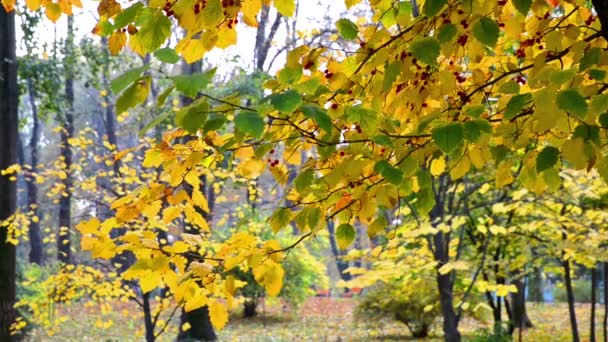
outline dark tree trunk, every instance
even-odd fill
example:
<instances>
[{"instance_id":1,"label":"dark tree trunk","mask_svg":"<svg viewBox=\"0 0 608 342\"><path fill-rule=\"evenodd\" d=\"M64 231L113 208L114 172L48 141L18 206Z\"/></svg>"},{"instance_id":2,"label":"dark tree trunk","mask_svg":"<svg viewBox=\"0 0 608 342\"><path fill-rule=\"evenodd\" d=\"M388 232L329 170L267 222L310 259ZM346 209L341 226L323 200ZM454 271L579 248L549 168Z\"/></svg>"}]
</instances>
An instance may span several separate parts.
<instances>
[{"instance_id":1,"label":"dark tree trunk","mask_svg":"<svg viewBox=\"0 0 608 342\"><path fill-rule=\"evenodd\" d=\"M190 323L191 329L185 331L181 331L178 335L178 341L200 340L207 341L213 341L218 340L210 320L208 308L209 307L205 306L189 312L182 310L181 317L182 324L186 322ZM183 74L190 75L202 71L202 65L200 61L192 64L183 64ZM207 182L204 176L201 180L201 187L200 191L204 194L206 194ZM186 106L191 103L191 98L182 97L181 99L182 105ZM193 234L199 230L192 226L193 227L185 227L188 233ZM208 213L201 213L207 221L209 217ZM188 186L186 189L191 195L192 188Z\"/></svg>"},{"instance_id":2,"label":"dark tree trunk","mask_svg":"<svg viewBox=\"0 0 608 342\"><path fill-rule=\"evenodd\" d=\"M244 303L244 316L248 318L251 317L255 316L257 313L256 308L257 310L257 302L256 298L251 300L246 300Z\"/></svg>"},{"instance_id":3,"label":"dark tree trunk","mask_svg":"<svg viewBox=\"0 0 608 342\"><path fill-rule=\"evenodd\" d=\"M188 331L180 331L177 338L178 341L216 341L217 339L214 329L209 318L208 306L203 307L187 313L183 310L182 311L180 326L187 322L192 326Z\"/></svg>"},{"instance_id":4,"label":"dark tree trunk","mask_svg":"<svg viewBox=\"0 0 608 342\"><path fill-rule=\"evenodd\" d=\"M63 160L66 177L62 182L64 186L64 193L61 197L59 203L59 231L57 239L58 255L58 261L68 264L71 260L71 243L70 239L71 219L72 178L71 173L71 168L73 160L72 150L69 141L73 136L74 132L73 106L74 106L73 54L73 16L68 16L67 21L66 57L65 64L66 69L65 92L66 107L64 115L61 122L63 127L61 134L61 156Z\"/></svg>"},{"instance_id":5,"label":"dark tree trunk","mask_svg":"<svg viewBox=\"0 0 608 342\"><path fill-rule=\"evenodd\" d=\"M28 205L28 209L32 211L35 217L40 218L41 213L38 207L38 187L36 182L37 166L39 162L38 155L38 144L40 137L40 124L37 105L35 100L36 96L36 92L34 88L32 80L27 79L28 95L32 112L33 125L32 129L31 138L29 144L31 157L30 158L30 168L31 174L26 178L26 182ZM39 220L30 220L29 231L30 248L29 259L30 262L42 265L43 261L43 246Z\"/></svg>"},{"instance_id":6,"label":"dark tree trunk","mask_svg":"<svg viewBox=\"0 0 608 342\"><path fill-rule=\"evenodd\" d=\"M608 263L604 262L603 265L603 275L604 297L604 314L602 327L603 331L603 336L604 342L608 342Z\"/></svg>"},{"instance_id":7,"label":"dark tree trunk","mask_svg":"<svg viewBox=\"0 0 608 342\"><path fill-rule=\"evenodd\" d=\"M542 271L541 267L535 267L533 272L530 277L529 282L528 288L529 294L528 299L533 302L544 302L543 290L543 286Z\"/></svg>"},{"instance_id":8,"label":"dark tree trunk","mask_svg":"<svg viewBox=\"0 0 608 342\"><path fill-rule=\"evenodd\" d=\"M329 220L327 223L328 230L331 249L333 255L335 260L338 271L340 276L344 281L348 281L352 279L351 273L344 272L349 268L349 263L343 260L344 253L338 248L335 236L335 224L333 220Z\"/></svg>"},{"instance_id":9,"label":"dark tree trunk","mask_svg":"<svg viewBox=\"0 0 608 342\"><path fill-rule=\"evenodd\" d=\"M152 317L150 301L150 292L143 294L143 306L145 326L145 334L146 342L154 342L155 340L154 325Z\"/></svg>"},{"instance_id":10,"label":"dark tree trunk","mask_svg":"<svg viewBox=\"0 0 608 342\"><path fill-rule=\"evenodd\" d=\"M443 321L443 329L445 340L449 342L457 342L461 341L461 336L458 329L459 319L454 307L454 297L453 290L455 273L452 271L445 274L439 273L439 269L450 261L449 251L450 247L450 234L440 231L432 237L434 249L434 259L438 262L437 269L437 284L439 293L440 305ZM444 183L447 179L440 179L438 188L435 192L435 205L430 213L430 222L441 222L444 216L444 194L441 189L447 188Z\"/></svg>"},{"instance_id":11,"label":"dark tree trunk","mask_svg":"<svg viewBox=\"0 0 608 342\"><path fill-rule=\"evenodd\" d=\"M564 274L566 290L567 294L568 305L573 342L579 342L580 338L578 330L575 308L575 301L572 284L570 261L562 261L563 266L565 274Z\"/></svg>"},{"instance_id":12,"label":"dark tree trunk","mask_svg":"<svg viewBox=\"0 0 608 342\"><path fill-rule=\"evenodd\" d=\"M512 282L517 287L517 292L511 294L511 298L512 306L511 310L512 314L512 321L513 329L518 329L522 330L533 327L533 325L530 320L527 314L526 306L525 289L525 278L520 278Z\"/></svg>"},{"instance_id":13,"label":"dark tree trunk","mask_svg":"<svg viewBox=\"0 0 608 342\"><path fill-rule=\"evenodd\" d=\"M596 329L595 323L596 317L597 285L597 269L592 267L591 272L591 301L590 324L590 341L595 342L596 340L595 327Z\"/></svg>"},{"instance_id":14,"label":"dark tree trunk","mask_svg":"<svg viewBox=\"0 0 608 342\"><path fill-rule=\"evenodd\" d=\"M0 4L0 124L0 170L5 169L9 166L17 163L18 107L17 66L15 34L15 12L8 14ZM10 334L10 327L16 317L14 306L16 292L15 288L16 272L16 251L15 246L7 241L7 229L0 229L0 341L12 341L16 338ZM10 180L8 175L0 175L0 222L11 216L16 211L16 183Z\"/></svg>"}]
</instances>

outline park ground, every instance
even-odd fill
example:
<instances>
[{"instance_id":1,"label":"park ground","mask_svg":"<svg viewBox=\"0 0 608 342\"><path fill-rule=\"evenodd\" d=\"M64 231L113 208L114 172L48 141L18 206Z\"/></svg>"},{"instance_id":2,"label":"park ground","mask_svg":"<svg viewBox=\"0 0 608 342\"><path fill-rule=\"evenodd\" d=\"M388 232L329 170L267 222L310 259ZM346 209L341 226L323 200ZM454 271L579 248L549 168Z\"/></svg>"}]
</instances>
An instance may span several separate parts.
<instances>
[{"instance_id":1,"label":"park ground","mask_svg":"<svg viewBox=\"0 0 608 342\"><path fill-rule=\"evenodd\" d=\"M260 308L260 315L251 319L244 319L239 311L233 313L227 326L218 333L219 341L395 341L412 339L404 325L389 320L377 321L358 321L354 319L355 298L310 298L298 311L287 311L278 303L268 303ZM32 331L27 341L105 341L143 341L141 319L136 306L130 303L115 304L109 311L76 303L59 307L60 314L56 319L64 320L56 331L50 331L38 328ZM571 341L569 318L566 303L550 304L528 303L528 312L536 327L525 332L522 341ZM466 319L460 326L465 341L484 341L482 331L489 328L491 321L483 322ZM588 340L590 304L577 304L576 308L582 340ZM179 318L176 314L172 321L158 341L173 341L179 327ZM430 337L423 341L441 341L440 324L437 324ZM597 326L598 336L602 339L601 326L602 314L598 311Z\"/></svg>"}]
</instances>

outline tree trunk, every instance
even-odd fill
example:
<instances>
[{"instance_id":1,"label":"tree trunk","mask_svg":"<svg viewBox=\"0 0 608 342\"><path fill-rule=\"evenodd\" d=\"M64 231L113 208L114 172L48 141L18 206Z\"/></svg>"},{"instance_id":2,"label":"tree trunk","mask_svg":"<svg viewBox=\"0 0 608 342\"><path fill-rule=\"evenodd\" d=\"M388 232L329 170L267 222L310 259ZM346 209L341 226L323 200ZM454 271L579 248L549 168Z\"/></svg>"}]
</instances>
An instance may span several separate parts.
<instances>
[{"instance_id":1,"label":"tree trunk","mask_svg":"<svg viewBox=\"0 0 608 342\"><path fill-rule=\"evenodd\" d=\"M513 330L518 329L522 330L533 327L533 325L530 320L527 314L526 306L525 289L525 278L520 278L512 282L517 287L517 292L511 294L512 308L512 318Z\"/></svg>"},{"instance_id":2,"label":"tree trunk","mask_svg":"<svg viewBox=\"0 0 608 342\"><path fill-rule=\"evenodd\" d=\"M17 162L18 106L17 67L15 32L15 13L7 13L2 5L0 7L0 56L0 171ZM16 338L10 334L10 327L17 316L14 307L16 291L15 287L16 273L16 249L14 244L7 242L8 233L6 229L0 229L0 341L12 341ZM8 175L0 175L0 221L5 220L16 211L16 183L10 180Z\"/></svg>"},{"instance_id":3,"label":"tree trunk","mask_svg":"<svg viewBox=\"0 0 608 342\"><path fill-rule=\"evenodd\" d=\"M208 306L203 307L187 313L183 310L182 310L180 326L187 322L192 326L188 331L180 331L177 338L177 341L216 341L217 339L214 329L209 318Z\"/></svg>"},{"instance_id":4,"label":"tree trunk","mask_svg":"<svg viewBox=\"0 0 608 342\"><path fill-rule=\"evenodd\" d=\"M74 37L73 30L73 16L68 16L67 21L66 56L64 64L66 69L65 92L66 108L62 123L63 128L61 134L61 156L66 176L62 182L64 186L64 193L61 197L59 203L59 231L57 239L58 255L58 261L68 264L71 260L71 243L70 239L71 219L72 178L71 173L71 166L73 161L72 150L69 141L73 136L74 132L73 112L74 100L73 58L73 41Z\"/></svg>"},{"instance_id":5,"label":"tree trunk","mask_svg":"<svg viewBox=\"0 0 608 342\"><path fill-rule=\"evenodd\" d=\"M604 342L608 342L608 263L604 261L603 266L603 275L604 297L604 307L603 328L602 326L603 332L603 336Z\"/></svg>"},{"instance_id":6,"label":"tree trunk","mask_svg":"<svg viewBox=\"0 0 608 342\"><path fill-rule=\"evenodd\" d=\"M339 274L342 280L347 281L353 279L350 273L344 272L349 268L349 263L341 258L345 255L340 251L337 245L335 234L335 223L332 219L327 222L331 250L334 257Z\"/></svg>"},{"instance_id":7,"label":"tree trunk","mask_svg":"<svg viewBox=\"0 0 608 342\"><path fill-rule=\"evenodd\" d=\"M597 293L596 294L597 287L597 269L592 267L591 272L591 301L590 324L590 342L595 342L596 340L595 328L595 324Z\"/></svg>"},{"instance_id":8,"label":"tree trunk","mask_svg":"<svg viewBox=\"0 0 608 342\"><path fill-rule=\"evenodd\" d=\"M532 273L530 278L528 287L529 293L528 299L533 302L544 302L543 290L543 286L542 271L541 267L534 267L533 273Z\"/></svg>"},{"instance_id":9,"label":"tree trunk","mask_svg":"<svg viewBox=\"0 0 608 342\"><path fill-rule=\"evenodd\" d=\"M580 338L578 330L575 308L575 301L572 284L571 273L570 261L562 261L563 266L565 274L565 283L567 295L569 313L572 333L572 342L579 342Z\"/></svg>"},{"instance_id":10,"label":"tree trunk","mask_svg":"<svg viewBox=\"0 0 608 342\"><path fill-rule=\"evenodd\" d=\"M155 342L154 326L152 318L150 302L150 292L143 294L143 306L145 326L145 334L146 342Z\"/></svg>"},{"instance_id":11,"label":"tree trunk","mask_svg":"<svg viewBox=\"0 0 608 342\"><path fill-rule=\"evenodd\" d=\"M455 273L452 271L445 274L440 274L439 269L450 261L449 251L450 245L450 234L440 231L432 237L434 249L434 259L438 262L437 267L437 284L439 293L440 305L443 321L443 331L445 336L445 340L449 342L457 342L461 341L461 336L458 330L459 319L454 308L454 296L453 292ZM440 189L448 188L442 183L446 182L445 178L439 180L440 184L435 192L435 205L430 213L430 222L437 223L442 221L444 216L444 198L445 192Z\"/></svg>"},{"instance_id":12,"label":"tree trunk","mask_svg":"<svg viewBox=\"0 0 608 342\"><path fill-rule=\"evenodd\" d=\"M39 220L30 220L29 229L30 250L29 257L29 262L42 265L43 261L43 247L40 226L40 212L38 204L38 189L36 179L38 160L38 144L40 137L40 123L36 101L35 102L36 94L32 80L28 78L27 83L29 99L32 112L33 126L29 145L30 149L30 175L26 178L26 182L28 205L28 209L32 211L35 217L39 217Z\"/></svg>"},{"instance_id":13,"label":"tree trunk","mask_svg":"<svg viewBox=\"0 0 608 342\"><path fill-rule=\"evenodd\" d=\"M180 331L178 335L178 341L200 340L207 341L214 341L218 339L211 323L207 306L188 312L182 309L181 320L182 324L186 322L190 323L191 329L184 331ZM189 75L202 71L202 62L197 62L192 64L187 64L185 63L182 65L183 69L182 74ZM206 178L201 179L201 187L200 191L204 194L206 193L207 183ZM192 102L190 98L182 97L181 101L184 107ZM188 233L194 234L199 230L195 227L186 227ZM208 213L201 212L206 221L209 218ZM189 185L185 190L191 194L192 189ZM192 261L188 259L188 263Z\"/></svg>"}]
</instances>

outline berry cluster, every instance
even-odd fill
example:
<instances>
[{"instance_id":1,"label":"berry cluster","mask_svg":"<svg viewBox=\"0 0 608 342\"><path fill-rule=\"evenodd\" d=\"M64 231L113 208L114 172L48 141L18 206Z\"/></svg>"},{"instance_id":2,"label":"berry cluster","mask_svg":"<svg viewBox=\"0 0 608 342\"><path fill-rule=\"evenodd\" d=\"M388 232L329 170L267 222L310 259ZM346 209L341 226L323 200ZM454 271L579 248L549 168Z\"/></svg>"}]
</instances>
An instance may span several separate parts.
<instances>
[{"instance_id":1,"label":"berry cluster","mask_svg":"<svg viewBox=\"0 0 608 342\"><path fill-rule=\"evenodd\" d=\"M267 162L271 168L279 164L279 160L277 159L273 159L269 157L267 161ZM271 155L275 153L275 150L273 149L268 153Z\"/></svg>"},{"instance_id":2,"label":"berry cluster","mask_svg":"<svg viewBox=\"0 0 608 342\"><path fill-rule=\"evenodd\" d=\"M205 8L207 4L207 1L205 0L201 0L203 1L197 1L199 2L195 3L193 10L194 10L194 13L198 15L201 11L201 10Z\"/></svg>"},{"instance_id":3,"label":"berry cluster","mask_svg":"<svg viewBox=\"0 0 608 342\"><path fill-rule=\"evenodd\" d=\"M172 9L173 4L171 2L167 1L166 0L164 7L163 6L163 11L164 11L167 17L171 17L174 15L174 11Z\"/></svg>"},{"instance_id":4,"label":"berry cluster","mask_svg":"<svg viewBox=\"0 0 608 342\"><path fill-rule=\"evenodd\" d=\"M515 56L519 58L525 58L526 54L525 53L525 48L528 47L532 47L536 45L539 45L537 46L539 50L543 50L545 48L542 44L542 33L537 31L535 37L529 38L521 42L519 49L515 51Z\"/></svg>"}]
</instances>

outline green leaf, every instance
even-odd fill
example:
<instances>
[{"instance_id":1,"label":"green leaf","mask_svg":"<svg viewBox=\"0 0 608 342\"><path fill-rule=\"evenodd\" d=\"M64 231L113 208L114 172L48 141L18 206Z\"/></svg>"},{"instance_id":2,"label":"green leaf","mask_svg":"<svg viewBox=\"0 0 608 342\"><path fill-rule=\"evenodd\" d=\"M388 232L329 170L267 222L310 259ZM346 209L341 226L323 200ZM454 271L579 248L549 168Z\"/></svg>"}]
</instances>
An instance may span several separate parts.
<instances>
[{"instance_id":1,"label":"green leaf","mask_svg":"<svg viewBox=\"0 0 608 342\"><path fill-rule=\"evenodd\" d=\"M356 105L346 109L346 113L348 120L354 123L358 123L361 127L363 132L370 134L374 133L376 130L378 122L377 121L377 113L370 109L365 108L360 105Z\"/></svg>"},{"instance_id":2,"label":"green leaf","mask_svg":"<svg viewBox=\"0 0 608 342\"><path fill-rule=\"evenodd\" d=\"M384 135L377 135L373 138L373 142L376 144L383 146L389 147L393 147L394 145L392 141L388 136Z\"/></svg>"},{"instance_id":3,"label":"green leaf","mask_svg":"<svg viewBox=\"0 0 608 342\"><path fill-rule=\"evenodd\" d=\"M190 75L183 75L175 76L171 78L173 81L177 90L187 96L191 98L197 97L199 91L207 87L208 84L212 81L216 71L216 68L214 68L202 73L198 73Z\"/></svg>"},{"instance_id":4,"label":"green leaf","mask_svg":"<svg viewBox=\"0 0 608 342\"><path fill-rule=\"evenodd\" d=\"M175 88L174 86L171 86L167 88L158 96L157 101L157 107L161 107L165 104L166 100L170 94Z\"/></svg>"},{"instance_id":5,"label":"green leaf","mask_svg":"<svg viewBox=\"0 0 608 342\"><path fill-rule=\"evenodd\" d=\"M358 29L357 25L350 20L345 18L342 18L336 22L336 26L341 37L348 40L353 40L357 38L358 33Z\"/></svg>"},{"instance_id":6,"label":"green leaf","mask_svg":"<svg viewBox=\"0 0 608 342\"><path fill-rule=\"evenodd\" d=\"M601 53L602 53L600 48L594 47L586 51L583 57L581 58L579 66L579 72L581 72L594 65L596 65L600 63Z\"/></svg>"},{"instance_id":7,"label":"green leaf","mask_svg":"<svg viewBox=\"0 0 608 342\"><path fill-rule=\"evenodd\" d=\"M320 128L329 133L331 133L333 127L331 118L329 116L326 111L322 109L315 105L306 104L301 107L301 109L305 116L315 121L315 122Z\"/></svg>"},{"instance_id":8,"label":"green leaf","mask_svg":"<svg viewBox=\"0 0 608 342\"><path fill-rule=\"evenodd\" d=\"M201 128L202 128L206 121L209 113L210 106L206 99L199 99L183 109L179 112L183 112L178 123L182 127L187 131L194 134Z\"/></svg>"},{"instance_id":9,"label":"green leaf","mask_svg":"<svg viewBox=\"0 0 608 342\"><path fill-rule=\"evenodd\" d=\"M154 55L159 61L170 64L174 64L178 62L180 59L179 55L176 53L174 49L170 48L166 47L168 48L163 48L158 50L154 52Z\"/></svg>"},{"instance_id":10,"label":"green leaf","mask_svg":"<svg viewBox=\"0 0 608 342\"><path fill-rule=\"evenodd\" d=\"M599 116L598 121L599 122L601 127L606 129L607 127L608 129L608 113L603 113Z\"/></svg>"},{"instance_id":11,"label":"green leaf","mask_svg":"<svg viewBox=\"0 0 608 342\"><path fill-rule=\"evenodd\" d=\"M533 1L531 0L512 0L512 2L514 6L522 15L527 16L528 13L531 7Z\"/></svg>"},{"instance_id":12,"label":"green leaf","mask_svg":"<svg viewBox=\"0 0 608 342\"><path fill-rule=\"evenodd\" d=\"M258 113L249 111L243 111L236 115L235 121L235 125L237 129L241 131L250 135L255 138L260 138L264 132L265 124L264 120Z\"/></svg>"},{"instance_id":13,"label":"green leaf","mask_svg":"<svg viewBox=\"0 0 608 342\"><path fill-rule=\"evenodd\" d=\"M438 40L434 38L429 37L415 39L410 45L410 50L414 57L426 64L430 65L434 65L437 63L437 59L440 55L441 48Z\"/></svg>"},{"instance_id":14,"label":"green leaf","mask_svg":"<svg viewBox=\"0 0 608 342\"><path fill-rule=\"evenodd\" d=\"M215 113L211 113L208 118L204 126L203 127L203 133L205 134L211 131L216 131L222 128L226 122L226 116Z\"/></svg>"},{"instance_id":15,"label":"green leaf","mask_svg":"<svg viewBox=\"0 0 608 342\"><path fill-rule=\"evenodd\" d=\"M269 224L275 234L283 228L288 225L291 221L292 213L290 209L286 208L279 208L269 217Z\"/></svg>"},{"instance_id":16,"label":"green leaf","mask_svg":"<svg viewBox=\"0 0 608 342\"><path fill-rule=\"evenodd\" d=\"M114 29L117 30L125 27L129 24L133 22L139 11L143 6L142 2L138 2L133 5L129 7L121 12L115 17L114 24Z\"/></svg>"},{"instance_id":17,"label":"green leaf","mask_svg":"<svg viewBox=\"0 0 608 342\"><path fill-rule=\"evenodd\" d=\"M373 238L378 235L382 233L384 233L385 229L388 225L387 219L383 216L379 216L375 221L368 226L367 233L370 238Z\"/></svg>"},{"instance_id":18,"label":"green leaf","mask_svg":"<svg viewBox=\"0 0 608 342\"><path fill-rule=\"evenodd\" d=\"M396 60L388 64L388 65L385 70L383 84L383 89L384 91L388 91L390 89L402 70L402 64L400 61Z\"/></svg>"},{"instance_id":19,"label":"green leaf","mask_svg":"<svg viewBox=\"0 0 608 342\"><path fill-rule=\"evenodd\" d=\"M600 131L598 126L587 125L583 123L577 126L574 131L573 135L573 139L579 137L593 142L598 145L600 144Z\"/></svg>"},{"instance_id":20,"label":"green leaf","mask_svg":"<svg viewBox=\"0 0 608 342\"><path fill-rule=\"evenodd\" d=\"M135 82L120 95L116 102L116 112L121 113L144 102L148 96L150 87L150 77L146 76L141 78Z\"/></svg>"},{"instance_id":21,"label":"green leaf","mask_svg":"<svg viewBox=\"0 0 608 342\"><path fill-rule=\"evenodd\" d=\"M593 69L588 71L589 77L597 81L602 81L605 79L606 75L606 71L597 69Z\"/></svg>"},{"instance_id":22,"label":"green leaf","mask_svg":"<svg viewBox=\"0 0 608 342\"><path fill-rule=\"evenodd\" d=\"M499 93L508 94L518 94L520 90L520 86L517 82L512 80L504 83L499 87Z\"/></svg>"},{"instance_id":23,"label":"green leaf","mask_svg":"<svg viewBox=\"0 0 608 342\"><path fill-rule=\"evenodd\" d=\"M171 34L171 21L159 8L152 13L147 13L142 15L143 10L139 12L138 21L142 22L142 26L136 34L139 36L144 51L148 52L152 52L156 50L168 39Z\"/></svg>"},{"instance_id":24,"label":"green leaf","mask_svg":"<svg viewBox=\"0 0 608 342\"><path fill-rule=\"evenodd\" d=\"M140 78L140 76L150 68L149 64L141 67L133 68L127 71L121 75L111 80L110 85L112 92L116 94L126 88L134 82Z\"/></svg>"},{"instance_id":25,"label":"green leaf","mask_svg":"<svg viewBox=\"0 0 608 342\"><path fill-rule=\"evenodd\" d=\"M381 174L388 182L395 185L399 185L403 179L403 173L400 169L396 168L389 163L385 160L381 160L376 163L374 167L374 171Z\"/></svg>"},{"instance_id":26,"label":"green leaf","mask_svg":"<svg viewBox=\"0 0 608 342\"><path fill-rule=\"evenodd\" d=\"M554 166L558 162L559 158L559 150L556 148L551 146L547 146L538 154L536 162L536 168L538 173L543 171Z\"/></svg>"},{"instance_id":27,"label":"green leaf","mask_svg":"<svg viewBox=\"0 0 608 342\"><path fill-rule=\"evenodd\" d=\"M446 4L446 0L426 0L424 4L423 10L423 14L428 17L432 17L436 15L445 5Z\"/></svg>"},{"instance_id":28,"label":"green leaf","mask_svg":"<svg viewBox=\"0 0 608 342\"><path fill-rule=\"evenodd\" d=\"M319 223L323 215L323 214L321 209L317 207L312 207L306 214L307 221L307 225L310 229L314 231Z\"/></svg>"},{"instance_id":29,"label":"green leaf","mask_svg":"<svg viewBox=\"0 0 608 342\"><path fill-rule=\"evenodd\" d=\"M437 40L438 39L440 43L446 43L450 42L456 37L457 33L457 28L455 24L449 23L450 24L445 24L441 27L437 36Z\"/></svg>"},{"instance_id":30,"label":"green leaf","mask_svg":"<svg viewBox=\"0 0 608 342\"><path fill-rule=\"evenodd\" d=\"M559 92L556 98L557 106L561 109L579 118L580 119L584 119L587 113L588 109L588 105L584 96L581 95L577 90L573 89L567 89Z\"/></svg>"},{"instance_id":31,"label":"green leaf","mask_svg":"<svg viewBox=\"0 0 608 342\"><path fill-rule=\"evenodd\" d=\"M591 98L589 109L592 113L602 113L608 111L608 95L600 94L593 96Z\"/></svg>"},{"instance_id":32,"label":"green leaf","mask_svg":"<svg viewBox=\"0 0 608 342\"><path fill-rule=\"evenodd\" d=\"M302 98L300 94L293 90L289 90L279 94L274 94L270 97L270 101L273 106L282 113L292 113L299 107L302 102Z\"/></svg>"},{"instance_id":33,"label":"green leaf","mask_svg":"<svg viewBox=\"0 0 608 342\"><path fill-rule=\"evenodd\" d=\"M464 135L466 139L472 142L478 142L483 134L492 134L492 128L488 121L484 120L474 120L472 121L468 121L463 124L464 128Z\"/></svg>"},{"instance_id":34,"label":"green leaf","mask_svg":"<svg viewBox=\"0 0 608 342\"><path fill-rule=\"evenodd\" d=\"M472 25L472 32L473 36L483 44L491 47L495 47L499 37L500 29L497 23L493 20L486 17L482 17Z\"/></svg>"},{"instance_id":35,"label":"green leaf","mask_svg":"<svg viewBox=\"0 0 608 342\"><path fill-rule=\"evenodd\" d=\"M310 190L310 186L314 183L315 179L314 173L312 170L308 169L299 174L295 179L294 182L296 190L301 194L305 193Z\"/></svg>"},{"instance_id":36,"label":"green leaf","mask_svg":"<svg viewBox=\"0 0 608 342\"><path fill-rule=\"evenodd\" d=\"M356 231L352 225L345 223L339 226L336 230L335 235L337 244L339 248L343 250L349 247L354 241L356 237Z\"/></svg>"},{"instance_id":37,"label":"green leaf","mask_svg":"<svg viewBox=\"0 0 608 342\"><path fill-rule=\"evenodd\" d=\"M532 95L529 93L524 94L516 95L511 98L507 104L504 115L504 120L509 120L511 119L520 113L524 106L532 101Z\"/></svg>"},{"instance_id":38,"label":"green leaf","mask_svg":"<svg viewBox=\"0 0 608 342\"><path fill-rule=\"evenodd\" d=\"M444 126L438 127L432 130L432 134L431 135L434 141L437 145L443 152L447 154L455 149L463 142L464 138L464 133L463 126L459 123L451 123Z\"/></svg>"},{"instance_id":39,"label":"green leaf","mask_svg":"<svg viewBox=\"0 0 608 342\"><path fill-rule=\"evenodd\" d=\"M464 107L464 114L468 116L475 119L479 118L482 114L486 112L487 109L485 105L469 105Z\"/></svg>"}]
</instances>

